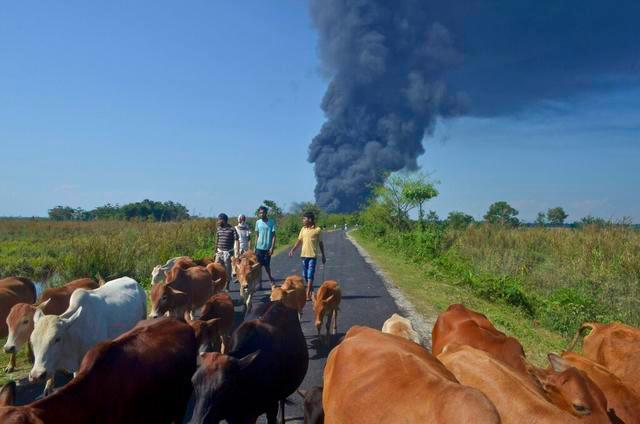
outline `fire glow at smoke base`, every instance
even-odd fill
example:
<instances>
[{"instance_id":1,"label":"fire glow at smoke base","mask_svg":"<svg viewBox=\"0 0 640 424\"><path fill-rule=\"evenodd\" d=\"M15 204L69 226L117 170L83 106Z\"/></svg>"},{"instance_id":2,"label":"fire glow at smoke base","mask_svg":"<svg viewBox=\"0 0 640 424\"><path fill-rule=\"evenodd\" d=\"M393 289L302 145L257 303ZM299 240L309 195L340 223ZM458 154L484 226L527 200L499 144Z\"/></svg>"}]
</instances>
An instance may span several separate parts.
<instances>
[{"instance_id":1,"label":"fire glow at smoke base","mask_svg":"<svg viewBox=\"0 0 640 424\"><path fill-rule=\"evenodd\" d=\"M355 210L368 199L373 185L383 181L388 172L417 169L417 157L424 153L422 138L432 132L438 117L452 117L469 111L478 116L493 116L511 114L546 99L567 99L584 92L640 85L640 32L637 28L640 17L640 1L621 0L614 5L598 0L585 0L581 3L528 0L498 3L486 0L438 2L429 0L310 0L311 16L319 34L319 53L324 72L332 78L321 105L327 120L310 145L308 158L314 165L317 182L315 196L317 204L326 211L347 212Z\"/></svg>"}]
</instances>

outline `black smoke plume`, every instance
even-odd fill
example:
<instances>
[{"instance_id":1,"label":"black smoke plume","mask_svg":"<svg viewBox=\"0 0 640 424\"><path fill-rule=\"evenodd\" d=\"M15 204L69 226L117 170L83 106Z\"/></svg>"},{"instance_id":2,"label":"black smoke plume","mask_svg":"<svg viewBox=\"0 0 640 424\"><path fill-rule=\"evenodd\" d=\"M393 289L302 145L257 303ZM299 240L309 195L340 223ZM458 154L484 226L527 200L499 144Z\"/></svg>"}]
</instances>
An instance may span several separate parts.
<instances>
[{"instance_id":1,"label":"black smoke plume","mask_svg":"<svg viewBox=\"0 0 640 424\"><path fill-rule=\"evenodd\" d=\"M373 184L382 182L387 172L417 168L416 158L424 153L422 142L424 135L432 132L438 117L449 117L465 112L487 117L517 113L545 100L564 100L585 92L640 85L640 0L601 1L525 0L497 2L490 0L310 0L311 15L319 34L319 52L324 70L331 80L321 105L327 119L309 148L309 161L314 164L317 181L315 196L319 206L329 211L353 211L368 198Z\"/></svg>"}]
</instances>

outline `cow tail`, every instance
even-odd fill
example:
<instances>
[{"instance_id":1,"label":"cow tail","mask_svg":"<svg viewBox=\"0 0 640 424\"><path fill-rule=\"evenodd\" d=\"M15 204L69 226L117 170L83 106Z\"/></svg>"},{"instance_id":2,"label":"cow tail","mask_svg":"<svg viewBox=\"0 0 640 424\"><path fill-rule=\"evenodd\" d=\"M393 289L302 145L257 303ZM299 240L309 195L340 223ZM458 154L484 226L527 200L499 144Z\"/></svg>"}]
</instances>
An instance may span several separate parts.
<instances>
[{"instance_id":1,"label":"cow tail","mask_svg":"<svg viewBox=\"0 0 640 424\"><path fill-rule=\"evenodd\" d=\"M596 328L596 324L594 323L584 322L577 331L571 343L566 350L567 351L573 351L574 348L577 343L579 338L580 338L582 331L588 328L595 330Z\"/></svg>"}]
</instances>

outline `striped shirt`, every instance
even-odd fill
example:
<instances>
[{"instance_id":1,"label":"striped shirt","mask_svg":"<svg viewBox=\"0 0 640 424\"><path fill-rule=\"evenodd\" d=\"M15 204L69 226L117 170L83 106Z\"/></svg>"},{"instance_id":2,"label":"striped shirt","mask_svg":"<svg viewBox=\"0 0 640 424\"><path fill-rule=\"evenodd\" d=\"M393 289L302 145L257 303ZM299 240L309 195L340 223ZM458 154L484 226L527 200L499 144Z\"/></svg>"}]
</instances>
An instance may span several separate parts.
<instances>
[{"instance_id":1,"label":"striped shirt","mask_svg":"<svg viewBox=\"0 0 640 424\"><path fill-rule=\"evenodd\" d=\"M218 227L217 232L217 237L216 248L222 250L226 251L233 250L234 248L235 241L238 240L238 234L235 228L229 225L223 227Z\"/></svg>"}]
</instances>

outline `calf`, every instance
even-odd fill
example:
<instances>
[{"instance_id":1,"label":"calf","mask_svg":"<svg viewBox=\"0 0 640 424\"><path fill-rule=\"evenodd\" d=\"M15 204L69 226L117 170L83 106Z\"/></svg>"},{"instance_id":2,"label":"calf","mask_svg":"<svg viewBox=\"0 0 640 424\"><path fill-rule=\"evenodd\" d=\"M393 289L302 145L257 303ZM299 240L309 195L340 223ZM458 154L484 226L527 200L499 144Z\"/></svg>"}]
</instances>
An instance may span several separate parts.
<instances>
[{"instance_id":1,"label":"calf","mask_svg":"<svg viewBox=\"0 0 640 424\"><path fill-rule=\"evenodd\" d=\"M338 283L333 280L326 280L320 287L316 293L312 298L315 317L315 325L317 329L318 336L321 337L321 327L324 316L327 315L326 326L326 343L328 344L330 340L330 329L332 320L333 318L333 330L334 334L337 334L337 318L341 297L341 289Z\"/></svg>"},{"instance_id":2,"label":"calf","mask_svg":"<svg viewBox=\"0 0 640 424\"><path fill-rule=\"evenodd\" d=\"M5 352L10 354L10 364L5 368L5 372L12 372L15 368L16 354L24 344L27 344L29 358L33 362L33 355L31 346L28 342L34 325L33 318L36 311L36 305L24 303L18 303L12 307L6 319L8 330L8 336L4 348ZM72 292L79 288L90 290L99 287L98 283L94 280L90 278L83 278L72 281L61 287L51 288L45 290L40 297L38 301L40 308L45 315L60 315L67 309Z\"/></svg>"},{"instance_id":3,"label":"calf","mask_svg":"<svg viewBox=\"0 0 640 424\"><path fill-rule=\"evenodd\" d=\"M175 267L167 277L167 282L153 285L150 295L152 307L149 317L154 318L164 315L167 311L171 316L181 317L185 310L195 313L197 309L203 306L213 292L213 287L210 272L204 267L197 266L186 269Z\"/></svg>"},{"instance_id":4,"label":"calf","mask_svg":"<svg viewBox=\"0 0 640 424\"><path fill-rule=\"evenodd\" d=\"M586 357L602 365L622 380L626 384L640 394L640 329L619 323L605 324L585 322L580 326L568 351L573 350L583 330L588 329L593 330L583 340L583 352Z\"/></svg>"},{"instance_id":5,"label":"calf","mask_svg":"<svg viewBox=\"0 0 640 424\"><path fill-rule=\"evenodd\" d=\"M238 258L233 257L232 260L232 264L236 274L237 280L240 285L240 293L245 309L245 314L249 312L252 306L251 301L252 297L255 292L257 287L261 280L261 264L252 262L248 257Z\"/></svg>"},{"instance_id":6,"label":"calf","mask_svg":"<svg viewBox=\"0 0 640 424\"><path fill-rule=\"evenodd\" d=\"M231 297L226 293L221 292L211 296L202 308L200 320L186 320L196 330L196 336L199 341L200 351L219 351L224 353L230 336L234 321L234 306ZM185 313L185 320L188 314Z\"/></svg>"},{"instance_id":7,"label":"calf","mask_svg":"<svg viewBox=\"0 0 640 424\"><path fill-rule=\"evenodd\" d=\"M306 291L302 277L296 276L288 276L281 287L273 286L271 291L270 300L275 301L279 300L286 306L297 311L299 318L302 313L302 311L306 303Z\"/></svg>"},{"instance_id":8,"label":"calf","mask_svg":"<svg viewBox=\"0 0 640 424\"><path fill-rule=\"evenodd\" d=\"M542 370L531 367L530 371L538 382L539 390L534 389L527 377L486 352L467 345L447 345L438 357L461 383L481 390L495 405L499 412L503 423L542 422L608 423L610 419L607 409L606 399L598 387L577 369L573 368L560 372Z\"/></svg>"},{"instance_id":9,"label":"calf","mask_svg":"<svg viewBox=\"0 0 640 424\"><path fill-rule=\"evenodd\" d=\"M302 390L296 390L303 399L304 407L304 424L324 424L324 412L322 404L323 387L315 386L306 391Z\"/></svg>"},{"instance_id":10,"label":"calf","mask_svg":"<svg viewBox=\"0 0 640 424\"><path fill-rule=\"evenodd\" d=\"M26 303L33 304L36 300L36 292L35 287L32 281L26 278L18 277L8 277L0 280L0 338L8 336L8 328L6 321L8 315L12 307L18 303Z\"/></svg>"},{"instance_id":11,"label":"calf","mask_svg":"<svg viewBox=\"0 0 640 424\"><path fill-rule=\"evenodd\" d=\"M385 321L382 328L382 332L395 335L412 341L416 343L420 344L420 340L418 335L416 331L412 328L411 322L407 319L395 313L389 318Z\"/></svg>"},{"instance_id":12,"label":"calf","mask_svg":"<svg viewBox=\"0 0 640 424\"><path fill-rule=\"evenodd\" d=\"M224 355L219 353L206 353L201 355L201 363L192 380L194 386L195 404L191 423L217 423L223 419L231 423L254 423L261 414L266 413L269 424L276 423L279 400L284 422L284 400L297 389L304 378L308 365L308 353L304 336L295 312L278 302L270 302L260 309L261 314L258 319L254 319L243 322L233 334L230 352Z\"/></svg>"},{"instance_id":13,"label":"calf","mask_svg":"<svg viewBox=\"0 0 640 424\"><path fill-rule=\"evenodd\" d=\"M216 262L213 262L205 266L211 275L212 280L214 288L213 289L214 293L220 292L224 289L228 289L229 279L226 273L224 265Z\"/></svg>"},{"instance_id":14,"label":"calf","mask_svg":"<svg viewBox=\"0 0 640 424\"><path fill-rule=\"evenodd\" d=\"M526 366L523 359L525 355L523 347L515 338L509 337L497 330L485 316L467 308L460 304L454 304L449 306L447 310L439 315L432 331L432 351L434 355L440 354L445 345L452 344L468 345L487 352L499 360L515 369L526 376Z\"/></svg>"},{"instance_id":15,"label":"calf","mask_svg":"<svg viewBox=\"0 0 640 424\"><path fill-rule=\"evenodd\" d=\"M124 277L108 282L99 288L89 291L82 289L75 290L71 296L69 307L62 315L45 315L39 308L34 315L34 329L29 340L33 346L35 361L28 378L32 381L53 376L54 372L61 369L76 373L79 369L81 361L86 352L100 341L110 340L131 329L140 319L144 319L146 311L146 296L144 291L136 281L128 277ZM51 392L53 379L49 378L45 387L45 396Z\"/></svg>"},{"instance_id":16,"label":"calf","mask_svg":"<svg viewBox=\"0 0 640 424\"><path fill-rule=\"evenodd\" d=\"M342 342L330 352L324 371L322 401L325 417L324 422L328 424L364 423L500 423L500 418L493 404L479 390L461 385L441 363L423 347L410 341L366 327L355 326L350 328Z\"/></svg>"},{"instance_id":17,"label":"calf","mask_svg":"<svg viewBox=\"0 0 640 424\"><path fill-rule=\"evenodd\" d=\"M12 393L1 393L0 423L90 423L105 424L128 423L181 423L192 390L190 379L196 368L196 346L194 334L189 326L169 317L157 320L140 322L135 328L112 341L100 343L88 352L83 361L76 378L52 395L25 406L14 407L4 406L11 401Z\"/></svg>"},{"instance_id":18,"label":"calf","mask_svg":"<svg viewBox=\"0 0 640 424\"><path fill-rule=\"evenodd\" d=\"M574 367L584 372L603 392L606 398L608 407L614 410L616 414L626 423L636 423L640 422L640 395L625 384L615 375L603 366L581 355L571 352L564 352L561 357L554 356L554 369L561 370Z\"/></svg>"}]
</instances>

